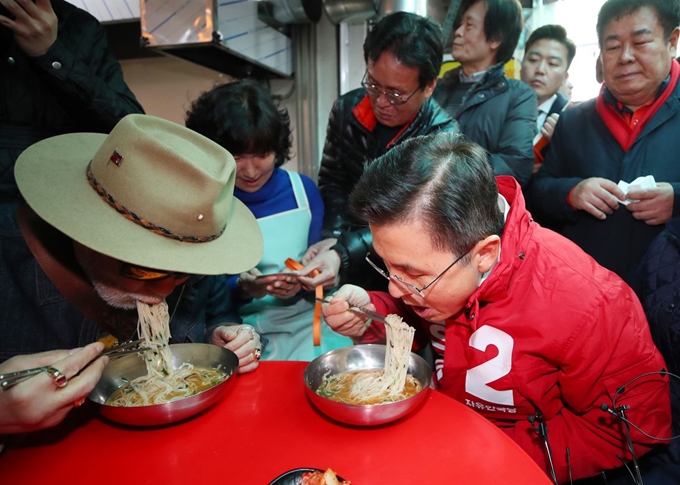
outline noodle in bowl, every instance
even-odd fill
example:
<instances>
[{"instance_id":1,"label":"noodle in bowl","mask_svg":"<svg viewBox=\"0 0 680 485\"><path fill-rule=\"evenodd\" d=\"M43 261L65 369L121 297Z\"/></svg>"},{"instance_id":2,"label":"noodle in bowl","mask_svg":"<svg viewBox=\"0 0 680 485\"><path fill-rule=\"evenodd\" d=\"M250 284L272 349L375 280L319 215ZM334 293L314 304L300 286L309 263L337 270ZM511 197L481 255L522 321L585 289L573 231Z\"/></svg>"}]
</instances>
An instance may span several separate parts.
<instances>
[{"instance_id":1,"label":"noodle in bowl","mask_svg":"<svg viewBox=\"0 0 680 485\"><path fill-rule=\"evenodd\" d=\"M220 398L232 380L231 377L187 397L181 397L166 403L160 404L129 406L116 406L107 404L107 400L121 387L134 379L146 375L147 371L146 363L140 354L130 354L111 361L105 369L99 382L87 398L101 405L100 409L103 416L118 423L135 426L153 426L166 424L185 419L198 413L209 407ZM168 347L172 361L172 365L175 370L188 363L198 368L218 369L230 377L238 367L238 358L233 352L219 346L199 343L187 343L183 344L173 344Z\"/></svg>"},{"instance_id":2,"label":"noodle in bowl","mask_svg":"<svg viewBox=\"0 0 680 485\"><path fill-rule=\"evenodd\" d=\"M343 372L365 370L373 370L377 372L384 368L387 349L386 345L367 344L346 347L330 351L314 359L306 368L304 374L307 395L314 405L323 413L333 419L348 424L360 426L368 426L384 424L398 419L408 414L418 407L428 394L431 377L431 368L425 360L416 354L410 352L408 364L408 372L417 382L420 388L416 394L405 399L377 404L346 404L332 400L317 393L320 387L332 377Z\"/></svg>"}]
</instances>

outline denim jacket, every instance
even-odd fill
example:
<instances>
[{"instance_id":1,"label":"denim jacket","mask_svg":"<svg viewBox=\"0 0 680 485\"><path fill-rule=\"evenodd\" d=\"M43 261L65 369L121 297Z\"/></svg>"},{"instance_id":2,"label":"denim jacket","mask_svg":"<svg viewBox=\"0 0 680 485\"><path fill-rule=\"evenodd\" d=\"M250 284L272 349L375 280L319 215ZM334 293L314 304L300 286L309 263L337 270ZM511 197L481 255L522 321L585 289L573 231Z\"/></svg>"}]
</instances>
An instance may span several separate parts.
<instances>
[{"instance_id":1,"label":"denim jacket","mask_svg":"<svg viewBox=\"0 0 680 485\"><path fill-rule=\"evenodd\" d=\"M86 345L109 333L123 339L131 338L131 333L118 335L116 321L136 322L136 311L117 310L102 304L101 319L96 322L89 318L63 295L45 272L28 246L19 228L15 211L17 204L13 202L0 203L0 336L0 362L16 355L33 353L56 349L69 349ZM209 342L213 330L221 323L240 323L240 319L234 310L225 275L213 276L196 276L191 277L167 298L171 319L171 343L194 342ZM71 240L42 221L46 233L60 250L50 254L56 261L73 258Z\"/></svg>"}]
</instances>

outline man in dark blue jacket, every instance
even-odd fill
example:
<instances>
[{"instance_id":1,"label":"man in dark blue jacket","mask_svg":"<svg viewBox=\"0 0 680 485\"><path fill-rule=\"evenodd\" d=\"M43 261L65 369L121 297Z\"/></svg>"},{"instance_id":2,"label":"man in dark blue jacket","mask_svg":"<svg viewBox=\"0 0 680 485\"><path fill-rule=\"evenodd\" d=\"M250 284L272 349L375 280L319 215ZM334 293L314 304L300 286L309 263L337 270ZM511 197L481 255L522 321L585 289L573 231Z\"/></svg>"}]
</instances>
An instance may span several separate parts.
<instances>
[{"instance_id":1,"label":"man in dark blue jacket","mask_svg":"<svg viewBox=\"0 0 680 485\"><path fill-rule=\"evenodd\" d=\"M673 374L670 383L673 418L673 435L680 435L680 371L680 217L674 217L667 222L664 230L651 244L640 266L640 297L649 323L652 339L666 361L668 370ZM680 441L676 439L669 444L668 456L665 463L660 463L654 473L666 481L658 483L680 483ZM645 483L653 483L645 477Z\"/></svg>"},{"instance_id":2,"label":"man in dark blue jacket","mask_svg":"<svg viewBox=\"0 0 680 485\"><path fill-rule=\"evenodd\" d=\"M680 66L674 59L680 31L680 8L676 0L608 0L600 10L597 25L605 85L597 98L571 108L563 113L548 148L543 166L537 173L530 189L531 206L537 217L546 219L552 225L562 225L561 233L578 244L602 265L614 271L630 284L635 285L635 270L652 240L660 233L671 216L680 214L680 165L676 161L680 148ZM648 175L655 177L656 187L642 190L633 186L627 193L618 186L619 181L630 183L639 177Z\"/></svg>"}]
</instances>

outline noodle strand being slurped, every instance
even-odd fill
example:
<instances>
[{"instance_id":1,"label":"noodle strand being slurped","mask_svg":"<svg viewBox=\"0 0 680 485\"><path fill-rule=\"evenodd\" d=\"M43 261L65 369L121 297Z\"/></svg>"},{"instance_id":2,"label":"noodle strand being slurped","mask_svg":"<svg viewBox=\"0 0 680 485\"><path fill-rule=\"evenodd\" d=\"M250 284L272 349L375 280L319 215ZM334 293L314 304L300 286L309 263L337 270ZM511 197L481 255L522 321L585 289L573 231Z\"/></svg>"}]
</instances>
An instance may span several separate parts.
<instances>
[{"instance_id":1,"label":"noodle strand being slurped","mask_svg":"<svg viewBox=\"0 0 680 485\"><path fill-rule=\"evenodd\" d=\"M160 376L172 376L173 372L172 357L169 347L169 343L171 336L169 321L169 315L167 303L164 299L162 302L156 305L150 305L137 300L138 320L137 331L143 346L150 349L143 353L146 362L147 372L147 377Z\"/></svg>"},{"instance_id":2,"label":"noodle strand being slurped","mask_svg":"<svg viewBox=\"0 0 680 485\"><path fill-rule=\"evenodd\" d=\"M137 306L139 318L137 332L142 341L141 346L150 348L142 354L146 364L147 374L136 378L120 388L107 399L106 404L114 406L142 406L165 403L192 396L225 380L228 376L222 370L209 368L195 368L192 364L184 363L174 370L169 343L171 337L169 321L170 321L167 303L163 301L157 305L151 305L137 301Z\"/></svg>"}]
</instances>

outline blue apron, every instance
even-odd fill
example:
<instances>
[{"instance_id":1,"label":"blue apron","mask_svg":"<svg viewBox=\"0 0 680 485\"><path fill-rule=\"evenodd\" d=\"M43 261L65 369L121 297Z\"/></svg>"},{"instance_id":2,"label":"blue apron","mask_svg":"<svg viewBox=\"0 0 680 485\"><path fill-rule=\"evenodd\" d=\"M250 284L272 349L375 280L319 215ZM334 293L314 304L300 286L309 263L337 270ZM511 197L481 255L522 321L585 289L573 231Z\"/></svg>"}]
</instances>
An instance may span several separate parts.
<instances>
[{"instance_id":1,"label":"blue apron","mask_svg":"<svg viewBox=\"0 0 680 485\"><path fill-rule=\"evenodd\" d=\"M352 345L351 339L337 334L322 321L321 347L313 347L312 327L314 304L313 294L299 295L288 299L282 299L267 295L241 307L240 314L245 324L251 325L261 334L270 339L262 355L262 360L299 360L308 361L332 349ZM311 213L308 200L300 176L295 172L286 171L289 176L298 208L257 219L264 239L264 256L256 268L263 274L275 273L285 271L285 261L288 257L299 260L308 248L308 238L311 222Z\"/></svg>"}]
</instances>

